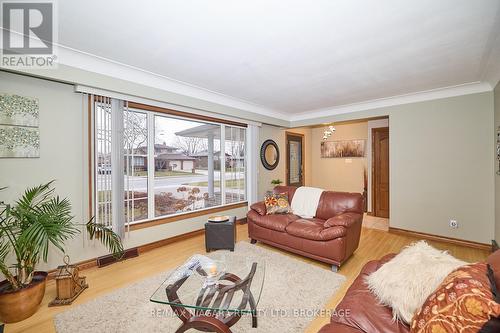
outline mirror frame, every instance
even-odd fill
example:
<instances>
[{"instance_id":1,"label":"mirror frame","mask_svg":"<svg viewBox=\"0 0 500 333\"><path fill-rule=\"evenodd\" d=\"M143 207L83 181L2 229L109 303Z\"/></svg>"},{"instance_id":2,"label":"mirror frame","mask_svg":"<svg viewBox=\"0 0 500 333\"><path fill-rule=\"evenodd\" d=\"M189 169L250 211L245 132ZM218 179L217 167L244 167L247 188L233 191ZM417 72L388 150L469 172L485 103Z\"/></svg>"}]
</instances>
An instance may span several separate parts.
<instances>
[{"instance_id":1,"label":"mirror frame","mask_svg":"<svg viewBox=\"0 0 500 333\"><path fill-rule=\"evenodd\" d=\"M280 158L280 154L278 146L274 140L269 139L265 141L264 142L261 147L260 154L261 161L264 167L268 170L273 170L278 166ZM272 146L275 148L276 152L276 160L273 164L269 163L270 162L266 160L265 153L266 149L268 146Z\"/></svg>"}]
</instances>

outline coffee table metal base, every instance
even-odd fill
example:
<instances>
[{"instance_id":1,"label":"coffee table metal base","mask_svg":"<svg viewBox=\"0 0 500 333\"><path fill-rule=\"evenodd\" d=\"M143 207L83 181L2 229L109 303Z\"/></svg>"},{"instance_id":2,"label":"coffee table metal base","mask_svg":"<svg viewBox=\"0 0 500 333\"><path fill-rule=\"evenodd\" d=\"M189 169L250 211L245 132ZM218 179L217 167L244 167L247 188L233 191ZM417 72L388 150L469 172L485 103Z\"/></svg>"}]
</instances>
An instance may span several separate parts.
<instances>
[{"instance_id":1,"label":"coffee table metal base","mask_svg":"<svg viewBox=\"0 0 500 333\"><path fill-rule=\"evenodd\" d=\"M193 313L188 310L183 305L176 292L188 277L186 277L167 287L166 292L168 299L172 302L170 305L172 309L183 323L177 330L176 333L181 333L191 329L208 332L227 333L231 333L230 327L237 323L241 318L242 313L237 311L223 311L196 309ZM233 285L218 285L204 288L200 291L197 303L198 306L208 305L215 299L214 303L217 304L219 309L223 309L224 305L229 306L235 292L239 290L243 291L245 295L240 305L240 310L244 310L248 303L250 307L252 318L252 327L257 328L257 317L256 304L253 296L249 288L256 269L256 263L254 263L248 276L243 280L231 273L226 273L220 280L225 280L234 283ZM220 304L223 299L225 304ZM205 275L205 272L199 272Z\"/></svg>"},{"instance_id":2,"label":"coffee table metal base","mask_svg":"<svg viewBox=\"0 0 500 333\"><path fill-rule=\"evenodd\" d=\"M227 324L220 320L215 317L211 316L199 315L201 316L192 316L177 329L175 333L181 333L186 331L190 329L195 329L201 331L207 332L228 333L232 333L230 327L235 324L238 320ZM257 319L256 315L252 314L252 327L255 328L257 327ZM238 319L241 317L239 315Z\"/></svg>"}]
</instances>

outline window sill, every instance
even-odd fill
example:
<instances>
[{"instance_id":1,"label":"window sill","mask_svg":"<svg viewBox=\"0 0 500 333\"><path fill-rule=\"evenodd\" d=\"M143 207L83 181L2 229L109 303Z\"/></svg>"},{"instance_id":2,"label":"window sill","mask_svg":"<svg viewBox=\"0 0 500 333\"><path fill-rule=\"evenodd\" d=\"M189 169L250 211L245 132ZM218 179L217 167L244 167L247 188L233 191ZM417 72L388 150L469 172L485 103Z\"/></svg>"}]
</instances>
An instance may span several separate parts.
<instances>
[{"instance_id":1,"label":"window sill","mask_svg":"<svg viewBox=\"0 0 500 333\"><path fill-rule=\"evenodd\" d=\"M225 205L196 211L188 212L172 216L169 216L141 222L130 224L129 230L132 231L173 222L186 219L191 218L207 215L219 212L242 207L246 207L249 203L246 201L237 203Z\"/></svg>"}]
</instances>

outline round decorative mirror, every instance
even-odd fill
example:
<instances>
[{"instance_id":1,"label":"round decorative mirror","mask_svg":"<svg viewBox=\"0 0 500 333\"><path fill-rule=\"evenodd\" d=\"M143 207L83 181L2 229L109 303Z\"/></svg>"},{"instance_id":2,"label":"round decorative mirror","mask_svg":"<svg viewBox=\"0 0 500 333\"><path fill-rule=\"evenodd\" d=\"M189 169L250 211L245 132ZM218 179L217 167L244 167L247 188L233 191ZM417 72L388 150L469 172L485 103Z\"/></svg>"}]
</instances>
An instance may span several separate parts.
<instances>
[{"instance_id":1,"label":"round decorative mirror","mask_svg":"<svg viewBox=\"0 0 500 333\"><path fill-rule=\"evenodd\" d=\"M261 147L260 153L261 161L264 167L268 170L272 170L276 168L279 162L279 151L278 146L275 141L269 139L264 142Z\"/></svg>"}]
</instances>

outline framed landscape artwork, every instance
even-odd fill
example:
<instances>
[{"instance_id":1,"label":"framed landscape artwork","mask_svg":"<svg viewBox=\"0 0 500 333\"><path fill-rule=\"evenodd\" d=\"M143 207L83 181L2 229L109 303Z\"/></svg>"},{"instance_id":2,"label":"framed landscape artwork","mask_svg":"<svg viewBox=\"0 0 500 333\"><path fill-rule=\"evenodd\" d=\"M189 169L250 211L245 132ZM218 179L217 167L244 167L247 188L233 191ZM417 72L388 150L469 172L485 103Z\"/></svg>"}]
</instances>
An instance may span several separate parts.
<instances>
[{"instance_id":1,"label":"framed landscape artwork","mask_svg":"<svg viewBox=\"0 0 500 333\"><path fill-rule=\"evenodd\" d=\"M364 157L365 155L365 148L366 140L346 140L344 141L325 141L321 142L321 158L341 158Z\"/></svg>"},{"instance_id":2,"label":"framed landscape artwork","mask_svg":"<svg viewBox=\"0 0 500 333\"><path fill-rule=\"evenodd\" d=\"M28 158L39 157L40 142L39 129L39 104L38 99L16 95L0 93L0 158Z\"/></svg>"}]
</instances>

